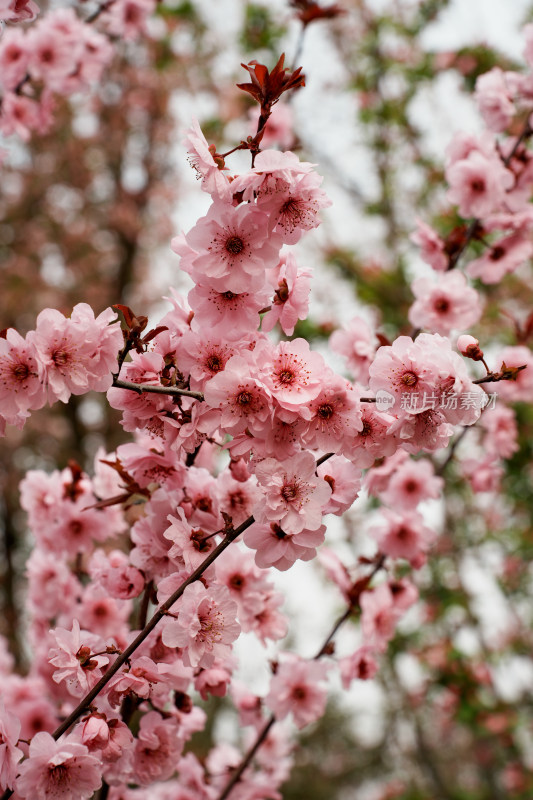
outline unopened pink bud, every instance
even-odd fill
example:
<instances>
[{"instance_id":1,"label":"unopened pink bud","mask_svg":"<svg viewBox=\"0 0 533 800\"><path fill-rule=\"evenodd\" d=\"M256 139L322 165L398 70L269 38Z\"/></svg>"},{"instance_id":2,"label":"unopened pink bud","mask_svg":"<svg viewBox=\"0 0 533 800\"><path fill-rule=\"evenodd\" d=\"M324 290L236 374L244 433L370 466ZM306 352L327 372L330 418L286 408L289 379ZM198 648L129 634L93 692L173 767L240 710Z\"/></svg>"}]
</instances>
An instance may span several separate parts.
<instances>
[{"instance_id":1,"label":"unopened pink bud","mask_svg":"<svg viewBox=\"0 0 533 800\"><path fill-rule=\"evenodd\" d=\"M476 361L482 360L484 356L483 352L479 346L479 341L471 335L461 335L457 341L457 347L462 355Z\"/></svg>"}]
</instances>

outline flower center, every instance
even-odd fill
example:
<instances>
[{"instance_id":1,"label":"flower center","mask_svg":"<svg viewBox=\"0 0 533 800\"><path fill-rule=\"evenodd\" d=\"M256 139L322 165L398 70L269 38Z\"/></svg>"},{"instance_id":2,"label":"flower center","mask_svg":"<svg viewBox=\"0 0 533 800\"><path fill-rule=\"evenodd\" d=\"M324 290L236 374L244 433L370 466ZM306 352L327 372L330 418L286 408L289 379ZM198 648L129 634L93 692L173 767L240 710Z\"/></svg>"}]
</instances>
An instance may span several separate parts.
<instances>
[{"instance_id":1,"label":"flower center","mask_svg":"<svg viewBox=\"0 0 533 800\"><path fill-rule=\"evenodd\" d=\"M363 425L362 429L360 433L360 436L365 437L371 434L372 432L372 427L371 425L367 420L363 421Z\"/></svg>"},{"instance_id":2,"label":"flower center","mask_svg":"<svg viewBox=\"0 0 533 800\"><path fill-rule=\"evenodd\" d=\"M293 484L289 484L291 485L286 485L282 487L281 494L284 499L288 502L293 501L297 496L298 492L298 488Z\"/></svg>"},{"instance_id":3,"label":"flower center","mask_svg":"<svg viewBox=\"0 0 533 800\"><path fill-rule=\"evenodd\" d=\"M321 418L326 420L330 419L333 414L333 407L329 404L322 404L318 409L317 413Z\"/></svg>"},{"instance_id":4,"label":"flower center","mask_svg":"<svg viewBox=\"0 0 533 800\"><path fill-rule=\"evenodd\" d=\"M29 376L30 372L28 365L20 363L13 368L13 375L19 380L24 380Z\"/></svg>"},{"instance_id":5,"label":"flower center","mask_svg":"<svg viewBox=\"0 0 533 800\"><path fill-rule=\"evenodd\" d=\"M415 386L418 382L418 377L412 372L410 371L403 374L401 379L403 383L407 386Z\"/></svg>"},{"instance_id":6,"label":"flower center","mask_svg":"<svg viewBox=\"0 0 533 800\"><path fill-rule=\"evenodd\" d=\"M54 785L59 786L65 783L68 777L68 768L63 764L59 764L49 768L49 782Z\"/></svg>"},{"instance_id":7,"label":"flower center","mask_svg":"<svg viewBox=\"0 0 533 800\"><path fill-rule=\"evenodd\" d=\"M69 529L70 533L74 536L78 536L79 534L83 532L83 526L81 522L77 520L72 520L69 525Z\"/></svg>"},{"instance_id":8,"label":"flower center","mask_svg":"<svg viewBox=\"0 0 533 800\"><path fill-rule=\"evenodd\" d=\"M434 305L435 310L440 313L444 313L448 311L450 305L448 300L444 298L441 298L436 301Z\"/></svg>"},{"instance_id":9,"label":"flower center","mask_svg":"<svg viewBox=\"0 0 533 800\"><path fill-rule=\"evenodd\" d=\"M206 361L206 365L209 370L210 371L215 373L221 371L223 368L223 363L221 358L217 355L210 355Z\"/></svg>"},{"instance_id":10,"label":"flower center","mask_svg":"<svg viewBox=\"0 0 533 800\"><path fill-rule=\"evenodd\" d=\"M236 236L231 236L226 240L225 245L225 249L230 253L234 255L241 253L244 248L244 242L240 237Z\"/></svg>"},{"instance_id":11,"label":"flower center","mask_svg":"<svg viewBox=\"0 0 533 800\"><path fill-rule=\"evenodd\" d=\"M278 376L279 383L287 385L293 382L295 377L294 373L290 370L285 369L280 372Z\"/></svg>"},{"instance_id":12,"label":"flower center","mask_svg":"<svg viewBox=\"0 0 533 800\"><path fill-rule=\"evenodd\" d=\"M66 364L69 360L68 353L65 351L58 350L51 354L52 361L58 366L62 366Z\"/></svg>"},{"instance_id":13,"label":"flower center","mask_svg":"<svg viewBox=\"0 0 533 800\"><path fill-rule=\"evenodd\" d=\"M252 396L251 392L247 391L241 391L237 397L237 403L242 406L249 405L252 401Z\"/></svg>"}]
</instances>

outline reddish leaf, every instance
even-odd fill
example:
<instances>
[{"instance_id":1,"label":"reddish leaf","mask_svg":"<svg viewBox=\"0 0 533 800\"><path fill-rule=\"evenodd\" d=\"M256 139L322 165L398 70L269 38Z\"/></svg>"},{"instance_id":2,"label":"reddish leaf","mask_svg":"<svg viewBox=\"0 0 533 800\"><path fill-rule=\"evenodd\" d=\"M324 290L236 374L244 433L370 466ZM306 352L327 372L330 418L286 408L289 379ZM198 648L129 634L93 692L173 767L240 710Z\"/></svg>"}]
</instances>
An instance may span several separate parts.
<instances>
[{"instance_id":1,"label":"reddish leaf","mask_svg":"<svg viewBox=\"0 0 533 800\"><path fill-rule=\"evenodd\" d=\"M346 10L336 4L334 4L324 7L319 6L318 4L309 0L289 0L292 7L298 10L297 17L302 23L304 27L310 23L322 19L331 19L346 13Z\"/></svg>"}]
</instances>

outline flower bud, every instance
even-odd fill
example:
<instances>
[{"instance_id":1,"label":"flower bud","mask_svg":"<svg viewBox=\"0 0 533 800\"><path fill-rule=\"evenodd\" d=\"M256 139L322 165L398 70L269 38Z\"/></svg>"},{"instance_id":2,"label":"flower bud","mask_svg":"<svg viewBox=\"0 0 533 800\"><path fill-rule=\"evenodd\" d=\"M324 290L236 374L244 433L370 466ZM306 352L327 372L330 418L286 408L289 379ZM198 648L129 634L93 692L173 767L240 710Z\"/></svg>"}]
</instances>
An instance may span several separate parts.
<instances>
[{"instance_id":1,"label":"flower bud","mask_svg":"<svg viewBox=\"0 0 533 800\"><path fill-rule=\"evenodd\" d=\"M479 346L479 341L472 336L468 335L461 335L457 341L457 347L463 356L470 358L475 361L479 361L483 359L484 355L483 352Z\"/></svg>"}]
</instances>

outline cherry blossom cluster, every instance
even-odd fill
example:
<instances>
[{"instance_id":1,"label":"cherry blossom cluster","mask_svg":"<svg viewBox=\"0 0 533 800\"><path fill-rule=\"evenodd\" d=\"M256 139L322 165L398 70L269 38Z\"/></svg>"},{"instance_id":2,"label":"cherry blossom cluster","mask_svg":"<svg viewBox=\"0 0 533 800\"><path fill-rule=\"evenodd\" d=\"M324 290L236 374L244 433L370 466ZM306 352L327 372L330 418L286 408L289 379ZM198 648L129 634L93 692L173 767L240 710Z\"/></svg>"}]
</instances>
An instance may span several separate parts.
<instances>
[{"instance_id":1,"label":"cherry blossom cluster","mask_svg":"<svg viewBox=\"0 0 533 800\"><path fill-rule=\"evenodd\" d=\"M27 141L33 132L43 134L52 127L56 96L66 97L98 84L114 55L114 48L110 37L133 38L146 31L146 20L155 10L155 0L115 0L104 4L98 16L100 25L106 33L99 32L93 24L80 18L72 8L52 8L29 29L8 26L0 39L0 132L6 135L14 134ZM0 18L10 23L33 20L39 11L33 0L26 2L9 2L0 4Z\"/></svg>"},{"instance_id":2,"label":"cherry blossom cluster","mask_svg":"<svg viewBox=\"0 0 533 800\"><path fill-rule=\"evenodd\" d=\"M447 335L461 328L460 322L474 326L482 314L481 295L456 268L459 259L471 244L476 250L464 269L468 277L490 287L501 282L508 275L523 274L525 266L533 255L531 197L533 189L533 160L527 143L532 134L531 117L533 110L533 24L524 27L526 72L521 73L496 67L478 77L474 96L487 129L479 136L458 133L447 148L446 179L449 185L448 200L457 206L458 213L466 222L457 226L444 238L420 219L411 240L420 247L421 258L433 269L433 277L416 279L412 284L415 300L409 312L409 319L414 326ZM501 461L516 452L517 433L514 410L500 403L483 414L479 430L481 451L461 461L463 473L476 492L497 491L503 471ZM501 348L497 356L497 363L514 373L512 379L495 383L494 391L500 400L530 402L533 398L533 356L529 347L521 343ZM473 352L467 341L460 351L467 357L483 363L489 377L491 373L476 339ZM525 335L516 324L519 341L526 339L528 320Z\"/></svg>"},{"instance_id":3,"label":"cherry blossom cluster","mask_svg":"<svg viewBox=\"0 0 533 800\"><path fill-rule=\"evenodd\" d=\"M191 164L213 202L191 231L176 236L171 246L194 285L186 298L171 292L171 310L146 334L147 320L121 305L122 329L111 308L96 317L88 305L77 304L70 318L46 308L25 338L9 328L0 339L1 434L7 423L21 426L32 410L92 390L104 392L134 440L110 454L98 453L92 479L73 463L61 472L29 471L21 486L21 501L36 543L27 567L32 666L26 678L14 674L7 654L1 657L0 786L6 796L87 799L103 784L108 798L242 798L276 798L290 768L292 744L286 726L273 724L289 717L301 729L325 713L328 674L337 668L344 685L372 677L401 617L418 599L415 581L394 569L401 562L403 572L422 568L438 533L427 525L420 504L440 498L444 482L431 456L447 446L455 432L481 422L483 443L491 457L504 458L513 453L513 416L507 407L483 411L486 395L447 336L467 329L481 317L481 303L461 272L444 272L452 256L436 233L421 222L417 239L441 279L437 289L423 278L416 282L409 320L419 330L386 343L359 316L331 336L331 348L345 358L352 380L337 374L294 328L307 316L311 274L288 248L320 223L319 212L330 204L313 165L288 152L259 148L271 109L283 91L303 84L299 69L288 76L281 58L272 72L254 62L246 66L253 83L241 86L261 103L257 134L234 149L250 149L253 166L234 176L195 121L185 137ZM284 639L289 625L269 571L313 559L324 542L330 515L343 516L364 488L382 504L367 532L373 553L347 568L333 550L321 548L321 562L341 593L345 612L314 659L282 651L274 662L269 690L260 698L236 683L234 644L242 633L254 635L263 646ZM503 229L525 237L529 218L525 147L518 141L505 153L493 142L459 139L452 146L447 173L451 200L475 220L470 238ZM203 764L184 747L207 720L197 698L231 695L242 727L247 729L254 763L226 744L215 745ZM503 351L501 372L486 375L510 401L530 396L532 356L526 347ZM356 612L361 612L361 641L350 654L335 656L332 634ZM486 363L477 343L463 338L458 350L466 357ZM471 397L470 403L456 403L458 395Z\"/></svg>"},{"instance_id":4,"label":"cherry blossom cluster","mask_svg":"<svg viewBox=\"0 0 533 800\"><path fill-rule=\"evenodd\" d=\"M73 309L70 319L54 309L46 309L38 315L36 330L29 331L24 338L13 329L4 330L0 336L0 433L4 435L6 423L22 427L30 412L58 400L66 403L72 394L81 395L91 390L104 391L112 384L112 373L116 366L118 353L123 343L123 337L115 315L111 309L107 309L96 318L90 306L82 302Z\"/></svg>"}]
</instances>

